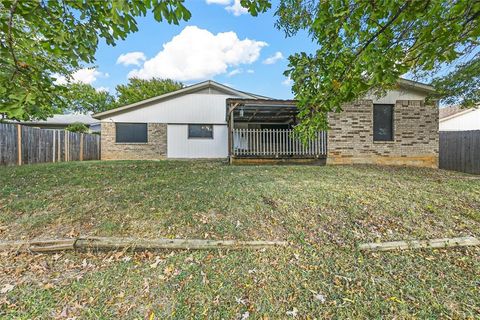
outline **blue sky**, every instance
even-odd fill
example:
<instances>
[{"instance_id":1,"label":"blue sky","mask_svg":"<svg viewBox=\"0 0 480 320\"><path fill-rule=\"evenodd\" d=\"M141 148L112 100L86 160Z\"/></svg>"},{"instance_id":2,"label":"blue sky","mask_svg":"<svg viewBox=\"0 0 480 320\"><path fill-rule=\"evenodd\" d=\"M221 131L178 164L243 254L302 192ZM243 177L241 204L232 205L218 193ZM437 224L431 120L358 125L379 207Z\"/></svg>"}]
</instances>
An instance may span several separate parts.
<instances>
[{"instance_id":1,"label":"blue sky","mask_svg":"<svg viewBox=\"0 0 480 320\"><path fill-rule=\"evenodd\" d=\"M268 96L286 99L292 97L291 86L283 74L288 64L287 58L290 54L301 51L310 52L316 48L305 33L287 39L284 33L274 27L275 2L267 13L254 17L235 10L233 6L235 0L187 0L186 5L193 15L191 19L178 25L170 25L165 22L156 22L151 15L137 19L139 31L129 35L125 41L120 41L114 47L101 43L96 54L96 70L84 70L76 75L80 80L91 84L97 88L108 88L112 93L117 84L126 83L129 75L136 75L145 79L153 76L173 78L189 85L207 79L211 79L238 89Z\"/></svg>"}]
</instances>

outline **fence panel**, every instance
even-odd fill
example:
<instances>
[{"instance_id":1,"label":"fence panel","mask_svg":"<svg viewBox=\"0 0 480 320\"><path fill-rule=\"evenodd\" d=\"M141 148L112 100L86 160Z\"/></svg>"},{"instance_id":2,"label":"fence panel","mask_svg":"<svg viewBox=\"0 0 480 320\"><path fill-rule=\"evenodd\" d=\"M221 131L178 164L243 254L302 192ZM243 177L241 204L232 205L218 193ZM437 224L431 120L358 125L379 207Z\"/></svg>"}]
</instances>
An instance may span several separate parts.
<instances>
[{"instance_id":1,"label":"fence panel","mask_svg":"<svg viewBox=\"0 0 480 320\"><path fill-rule=\"evenodd\" d=\"M100 135L75 133L63 130L41 129L20 125L5 123L0 123L0 165L31 164L37 163L86 160L100 160Z\"/></svg>"},{"instance_id":2,"label":"fence panel","mask_svg":"<svg viewBox=\"0 0 480 320\"><path fill-rule=\"evenodd\" d=\"M439 167L443 169L465 172L465 173L480 174L480 130L474 130L472 131L441 131L439 139Z\"/></svg>"}]
</instances>

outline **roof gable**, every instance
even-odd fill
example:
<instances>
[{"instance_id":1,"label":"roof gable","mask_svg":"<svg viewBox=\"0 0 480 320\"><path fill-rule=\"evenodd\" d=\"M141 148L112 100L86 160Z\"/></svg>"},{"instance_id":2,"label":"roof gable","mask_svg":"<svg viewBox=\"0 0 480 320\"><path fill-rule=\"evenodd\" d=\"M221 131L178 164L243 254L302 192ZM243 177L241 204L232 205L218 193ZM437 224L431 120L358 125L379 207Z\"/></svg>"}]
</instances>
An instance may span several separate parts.
<instances>
[{"instance_id":1,"label":"roof gable","mask_svg":"<svg viewBox=\"0 0 480 320\"><path fill-rule=\"evenodd\" d=\"M196 93L213 94L224 94L236 96L241 98L258 99L264 99L265 97L237 90L213 81L209 80L171 92L162 95L147 99L131 104L96 114L93 115L94 118L99 119L115 114L117 114L129 111L133 109L140 108L159 102L175 98L183 95Z\"/></svg>"}]
</instances>

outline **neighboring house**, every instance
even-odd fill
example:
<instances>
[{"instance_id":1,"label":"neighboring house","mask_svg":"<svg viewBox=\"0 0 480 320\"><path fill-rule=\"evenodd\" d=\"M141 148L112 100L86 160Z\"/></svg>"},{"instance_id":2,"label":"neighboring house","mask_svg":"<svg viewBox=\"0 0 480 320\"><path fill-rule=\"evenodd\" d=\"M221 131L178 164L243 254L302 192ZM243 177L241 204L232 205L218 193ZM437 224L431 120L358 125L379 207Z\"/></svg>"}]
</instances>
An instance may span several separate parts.
<instances>
[{"instance_id":1,"label":"neighboring house","mask_svg":"<svg viewBox=\"0 0 480 320\"><path fill-rule=\"evenodd\" d=\"M92 132L100 132L100 128L101 129L99 120L96 119L89 115L79 114L58 114L43 120L24 121L18 122L23 125L45 129L64 129L70 125L74 123L82 123L88 126Z\"/></svg>"},{"instance_id":2,"label":"neighboring house","mask_svg":"<svg viewBox=\"0 0 480 320\"><path fill-rule=\"evenodd\" d=\"M273 99L237 90L212 81L206 81L163 95L94 115L97 119L101 120L102 132L101 152L103 160L120 159L207 158L228 158L233 162L239 162L292 159L304 160L321 158L332 164L353 163L374 163L438 167L438 109L436 104L424 105L425 97L434 91L430 86L411 81L400 79L397 88L381 98L370 97L344 105L344 112L328 114L331 131L319 133L306 144L300 143L292 133L298 111L294 101Z\"/></svg>"},{"instance_id":3,"label":"neighboring house","mask_svg":"<svg viewBox=\"0 0 480 320\"><path fill-rule=\"evenodd\" d=\"M480 105L475 108L463 109L457 106L447 107L439 109L439 131L461 131L476 130L480 130Z\"/></svg>"}]
</instances>

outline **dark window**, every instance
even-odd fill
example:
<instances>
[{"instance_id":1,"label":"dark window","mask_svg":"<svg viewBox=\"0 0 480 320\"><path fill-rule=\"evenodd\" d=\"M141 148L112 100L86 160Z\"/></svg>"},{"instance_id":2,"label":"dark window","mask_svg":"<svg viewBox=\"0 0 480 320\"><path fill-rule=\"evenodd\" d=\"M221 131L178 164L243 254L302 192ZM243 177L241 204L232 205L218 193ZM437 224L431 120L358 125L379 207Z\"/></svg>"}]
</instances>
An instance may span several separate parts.
<instances>
[{"instance_id":1,"label":"dark window","mask_svg":"<svg viewBox=\"0 0 480 320\"><path fill-rule=\"evenodd\" d=\"M213 125L197 124L189 124L188 127L188 138L198 138L209 139L213 139Z\"/></svg>"},{"instance_id":2,"label":"dark window","mask_svg":"<svg viewBox=\"0 0 480 320\"><path fill-rule=\"evenodd\" d=\"M373 114L373 137L374 141L393 141L393 105L374 104L373 109L374 107Z\"/></svg>"},{"instance_id":3,"label":"dark window","mask_svg":"<svg viewBox=\"0 0 480 320\"><path fill-rule=\"evenodd\" d=\"M148 143L147 134L147 123L116 123L116 143Z\"/></svg>"}]
</instances>

